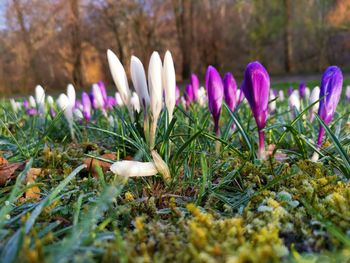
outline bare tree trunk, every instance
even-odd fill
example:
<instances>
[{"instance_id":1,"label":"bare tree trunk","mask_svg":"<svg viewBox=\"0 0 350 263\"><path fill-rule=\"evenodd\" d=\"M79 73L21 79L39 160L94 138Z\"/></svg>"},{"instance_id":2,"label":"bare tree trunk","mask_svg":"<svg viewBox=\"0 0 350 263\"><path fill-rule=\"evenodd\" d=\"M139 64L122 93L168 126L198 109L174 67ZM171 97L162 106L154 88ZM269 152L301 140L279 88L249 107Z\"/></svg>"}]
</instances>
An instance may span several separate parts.
<instances>
[{"instance_id":1,"label":"bare tree trunk","mask_svg":"<svg viewBox=\"0 0 350 263\"><path fill-rule=\"evenodd\" d=\"M30 38L30 34L26 28L25 25L24 17L22 8L18 0L13 0L13 4L16 12L17 20L19 24L21 33L21 37L26 49L28 56L29 67L29 71L26 70L25 73L24 83L26 84L29 78L30 71L31 72L32 72L34 79L35 83L40 83L41 81L36 62L35 51Z\"/></svg>"},{"instance_id":2,"label":"bare tree trunk","mask_svg":"<svg viewBox=\"0 0 350 263\"><path fill-rule=\"evenodd\" d=\"M291 26L292 16L291 4L291 0L284 0L285 18L284 42L285 63L285 71L288 72L294 72L293 55L293 48L292 43L293 43Z\"/></svg>"},{"instance_id":3,"label":"bare tree trunk","mask_svg":"<svg viewBox=\"0 0 350 263\"><path fill-rule=\"evenodd\" d=\"M74 85L78 87L83 87L84 83L84 81L82 71L82 44L80 28L79 9L79 0L70 0L71 18L72 19L71 24L71 49L73 57L73 69L72 76Z\"/></svg>"},{"instance_id":4,"label":"bare tree trunk","mask_svg":"<svg viewBox=\"0 0 350 263\"><path fill-rule=\"evenodd\" d=\"M193 0L172 0L174 12L176 25L178 40L180 45L180 49L182 54L182 78L185 79L189 77L191 73L191 68L192 50L191 46L192 28L192 24Z\"/></svg>"}]
</instances>

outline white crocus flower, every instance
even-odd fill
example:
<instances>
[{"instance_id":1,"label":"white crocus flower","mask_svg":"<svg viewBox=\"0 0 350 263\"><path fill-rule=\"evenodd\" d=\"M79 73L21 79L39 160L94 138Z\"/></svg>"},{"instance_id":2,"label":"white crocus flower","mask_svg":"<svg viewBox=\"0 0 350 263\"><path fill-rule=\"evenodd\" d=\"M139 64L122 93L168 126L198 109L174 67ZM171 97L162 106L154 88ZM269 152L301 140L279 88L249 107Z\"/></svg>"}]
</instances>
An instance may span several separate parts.
<instances>
[{"instance_id":1,"label":"white crocus flower","mask_svg":"<svg viewBox=\"0 0 350 263\"><path fill-rule=\"evenodd\" d=\"M280 101L284 101L284 91L283 90L279 90L279 95L278 93L279 99Z\"/></svg>"},{"instance_id":2,"label":"white crocus flower","mask_svg":"<svg viewBox=\"0 0 350 263\"><path fill-rule=\"evenodd\" d=\"M35 88L35 97L36 103L38 107L38 110L39 114L43 115L45 111L45 92L42 86L41 85L37 85Z\"/></svg>"},{"instance_id":3,"label":"white crocus flower","mask_svg":"<svg viewBox=\"0 0 350 263\"><path fill-rule=\"evenodd\" d=\"M13 111L16 113L17 113L19 109L18 104L12 97L10 100L10 103Z\"/></svg>"},{"instance_id":4,"label":"white crocus flower","mask_svg":"<svg viewBox=\"0 0 350 263\"><path fill-rule=\"evenodd\" d=\"M29 104L31 108L36 108L36 102L33 96L29 96Z\"/></svg>"},{"instance_id":5,"label":"white crocus flower","mask_svg":"<svg viewBox=\"0 0 350 263\"><path fill-rule=\"evenodd\" d=\"M98 109L99 109L103 110L104 102L103 96L99 87L98 84L93 84L92 88L92 92L94 100L94 106Z\"/></svg>"},{"instance_id":6,"label":"white crocus flower","mask_svg":"<svg viewBox=\"0 0 350 263\"><path fill-rule=\"evenodd\" d=\"M74 108L73 113L74 119L79 121L82 120L84 119L82 118L84 118L81 110L77 108Z\"/></svg>"},{"instance_id":7,"label":"white crocus flower","mask_svg":"<svg viewBox=\"0 0 350 263\"><path fill-rule=\"evenodd\" d=\"M198 92L198 102L201 107L206 107L207 105L207 97L206 90L203 86L201 87L200 88Z\"/></svg>"},{"instance_id":8,"label":"white crocus flower","mask_svg":"<svg viewBox=\"0 0 350 263\"><path fill-rule=\"evenodd\" d=\"M320 89L317 85L312 91L310 96L309 103L310 105L319 100L320 90ZM309 121L312 122L314 118L315 115L314 115L318 110L319 106L319 102L318 102L310 108L309 113Z\"/></svg>"},{"instance_id":9,"label":"white crocus flower","mask_svg":"<svg viewBox=\"0 0 350 263\"><path fill-rule=\"evenodd\" d=\"M274 112L276 109L276 97L273 91L271 90L270 89L270 94L269 99L271 102L270 101L269 106L270 112Z\"/></svg>"},{"instance_id":10,"label":"white crocus flower","mask_svg":"<svg viewBox=\"0 0 350 263\"><path fill-rule=\"evenodd\" d=\"M57 100L57 104L59 108L63 111L65 117L69 125L70 130L72 138L73 139L75 138L73 128L73 109L70 103L69 99L66 94L60 94L60 95Z\"/></svg>"},{"instance_id":11,"label":"white crocus flower","mask_svg":"<svg viewBox=\"0 0 350 263\"><path fill-rule=\"evenodd\" d=\"M47 102L50 107L53 107L54 105L54 101L53 97L49 95L48 97L47 95Z\"/></svg>"},{"instance_id":12,"label":"white crocus flower","mask_svg":"<svg viewBox=\"0 0 350 263\"><path fill-rule=\"evenodd\" d=\"M133 92L133 94L130 100L130 103L135 111L139 113L140 111L140 102L139 97L136 92Z\"/></svg>"},{"instance_id":13,"label":"white crocus flower","mask_svg":"<svg viewBox=\"0 0 350 263\"><path fill-rule=\"evenodd\" d=\"M111 171L115 174L125 177L135 177L152 176L156 175L158 172L156 167L154 163L152 162L142 162L136 161L125 160L121 161L118 161L112 164L110 168Z\"/></svg>"},{"instance_id":14,"label":"white crocus flower","mask_svg":"<svg viewBox=\"0 0 350 263\"><path fill-rule=\"evenodd\" d=\"M150 95L150 105L152 116L151 126L150 133L150 148L152 149L154 148L157 123L160 113L162 109L162 62L158 52L154 51L151 56L149 64L148 73L148 83Z\"/></svg>"},{"instance_id":15,"label":"white crocus flower","mask_svg":"<svg viewBox=\"0 0 350 263\"><path fill-rule=\"evenodd\" d=\"M350 100L350 86L349 85L347 86L346 87L345 95L347 100Z\"/></svg>"},{"instance_id":16,"label":"white crocus flower","mask_svg":"<svg viewBox=\"0 0 350 263\"><path fill-rule=\"evenodd\" d=\"M108 48L107 52L107 56L109 64L110 71L113 79L122 99L123 103L127 106L129 111L130 117L133 121L133 114L130 103L131 93L129 89L129 87L126 73L123 66L116 55L110 50Z\"/></svg>"},{"instance_id":17,"label":"white crocus flower","mask_svg":"<svg viewBox=\"0 0 350 263\"><path fill-rule=\"evenodd\" d=\"M110 114L108 118L109 126L112 128L114 128L115 124L114 117L111 115Z\"/></svg>"},{"instance_id":18,"label":"white crocus flower","mask_svg":"<svg viewBox=\"0 0 350 263\"><path fill-rule=\"evenodd\" d=\"M175 93L176 87L176 77L174 63L170 51L166 51L164 58L163 69L163 85L165 92L165 102L169 117L169 122L171 122L173 116L173 112L175 107L176 101L176 97Z\"/></svg>"},{"instance_id":19,"label":"white crocus flower","mask_svg":"<svg viewBox=\"0 0 350 263\"><path fill-rule=\"evenodd\" d=\"M311 94L310 89L311 88L306 87L305 90L305 98L304 96L305 100L305 101L309 101L310 97L310 92Z\"/></svg>"},{"instance_id":20,"label":"white crocus flower","mask_svg":"<svg viewBox=\"0 0 350 263\"><path fill-rule=\"evenodd\" d=\"M116 104L119 106L123 106L124 105L119 92L116 92L115 94Z\"/></svg>"},{"instance_id":21,"label":"white crocus flower","mask_svg":"<svg viewBox=\"0 0 350 263\"><path fill-rule=\"evenodd\" d=\"M150 101L147 84L145 73L145 71L142 63L136 56L132 56L131 59L130 67L131 77L133 84L133 85L140 100L140 104L141 104L144 110L145 114L147 114L147 109L150 103Z\"/></svg>"},{"instance_id":22,"label":"white crocus flower","mask_svg":"<svg viewBox=\"0 0 350 263\"><path fill-rule=\"evenodd\" d=\"M69 102L73 109L75 107L76 99L76 92L74 86L72 84L68 84L67 89L67 96L69 100Z\"/></svg>"},{"instance_id":23,"label":"white crocus flower","mask_svg":"<svg viewBox=\"0 0 350 263\"><path fill-rule=\"evenodd\" d=\"M300 109L300 100L299 91L297 90L295 90L290 96L288 101L289 103L291 118L296 117L294 114L295 108L299 113Z\"/></svg>"}]
</instances>

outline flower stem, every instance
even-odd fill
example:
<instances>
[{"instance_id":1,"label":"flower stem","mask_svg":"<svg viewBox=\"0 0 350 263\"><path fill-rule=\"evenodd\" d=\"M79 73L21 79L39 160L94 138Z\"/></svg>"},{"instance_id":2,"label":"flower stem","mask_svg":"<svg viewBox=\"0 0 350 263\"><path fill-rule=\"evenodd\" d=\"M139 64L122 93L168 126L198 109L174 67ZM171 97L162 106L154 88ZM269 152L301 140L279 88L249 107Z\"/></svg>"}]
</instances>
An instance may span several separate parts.
<instances>
[{"instance_id":1,"label":"flower stem","mask_svg":"<svg viewBox=\"0 0 350 263\"><path fill-rule=\"evenodd\" d=\"M265 139L264 132L260 130L261 131L258 131L259 138L259 142L258 157L259 159L264 160L266 156L265 155Z\"/></svg>"}]
</instances>

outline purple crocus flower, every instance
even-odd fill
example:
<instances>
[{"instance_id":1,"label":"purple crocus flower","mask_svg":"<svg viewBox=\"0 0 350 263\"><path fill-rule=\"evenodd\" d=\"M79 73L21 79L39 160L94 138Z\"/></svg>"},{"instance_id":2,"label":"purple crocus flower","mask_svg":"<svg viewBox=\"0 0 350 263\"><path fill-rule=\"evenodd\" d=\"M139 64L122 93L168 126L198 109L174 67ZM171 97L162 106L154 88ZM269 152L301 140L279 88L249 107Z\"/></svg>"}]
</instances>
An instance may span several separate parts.
<instances>
[{"instance_id":1,"label":"purple crocus flower","mask_svg":"<svg viewBox=\"0 0 350 263\"><path fill-rule=\"evenodd\" d=\"M199 80L196 74L192 73L191 76L191 82L193 93L193 99L194 101L198 101L198 95L199 89L200 83L199 85Z\"/></svg>"},{"instance_id":2,"label":"purple crocus flower","mask_svg":"<svg viewBox=\"0 0 350 263\"><path fill-rule=\"evenodd\" d=\"M29 108L29 104L28 100L24 100L23 102L23 106L27 111Z\"/></svg>"},{"instance_id":3,"label":"purple crocus flower","mask_svg":"<svg viewBox=\"0 0 350 263\"><path fill-rule=\"evenodd\" d=\"M318 114L327 126L331 121L335 112L337 104L338 104L342 90L343 80L343 76L341 70L336 66L331 66L327 68L322 77L321 85L320 90L320 98L321 98L319 106ZM320 124L319 134L317 143L318 147L321 147L324 134L324 128Z\"/></svg>"},{"instance_id":4,"label":"purple crocus flower","mask_svg":"<svg viewBox=\"0 0 350 263\"><path fill-rule=\"evenodd\" d=\"M189 105L193 102L194 98L193 89L191 84L188 84L185 89L184 97L185 97L186 102L186 106L189 107Z\"/></svg>"},{"instance_id":5,"label":"purple crocus flower","mask_svg":"<svg viewBox=\"0 0 350 263\"><path fill-rule=\"evenodd\" d=\"M99 87L103 98L106 104L107 102L107 94L105 85L103 81L100 81L97 83Z\"/></svg>"},{"instance_id":6,"label":"purple crocus flower","mask_svg":"<svg viewBox=\"0 0 350 263\"><path fill-rule=\"evenodd\" d=\"M107 102L105 106L105 108L110 110L113 109L113 108L116 104L116 99L114 97L108 96L107 98Z\"/></svg>"},{"instance_id":7,"label":"purple crocus flower","mask_svg":"<svg viewBox=\"0 0 350 263\"><path fill-rule=\"evenodd\" d=\"M91 118L91 101L89 95L85 92L82 93L82 98L83 114L84 118L86 122L87 123Z\"/></svg>"},{"instance_id":8,"label":"purple crocus flower","mask_svg":"<svg viewBox=\"0 0 350 263\"><path fill-rule=\"evenodd\" d=\"M33 116L38 114L38 112L36 108L28 108L26 111L26 112L29 116Z\"/></svg>"},{"instance_id":9,"label":"purple crocus flower","mask_svg":"<svg viewBox=\"0 0 350 263\"><path fill-rule=\"evenodd\" d=\"M274 97L278 97L279 93L278 95L279 91L276 89L274 89L272 90Z\"/></svg>"},{"instance_id":10,"label":"purple crocus flower","mask_svg":"<svg viewBox=\"0 0 350 263\"><path fill-rule=\"evenodd\" d=\"M227 105L231 111L235 111L234 110L236 106L236 99L237 85L235 80L232 74L230 73L226 73L223 80L224 88L224 98Z\"/></svg>"},{"instance_id":11,"label":"purple crocus flower","mask_svg":"<svg viewBox=\"0 0 350 263\"><path fill-rule=\"evenodd\" d=\"M301 84L300 82L299 89L299 94L301 99L302 99L306 96L305 95L306 86L304 82L302 82Z\"/></svg>"},{"instance_id":12,"label":"purple crocus flower","mask_svg":"<svg viewBox=\"0 0 350 263\"><path fill-rule=\"evenodd\" d=\"M242 102L244 99L245 98L244 93L242 89L242 86L240 89L239 97L237 101L237 105L236 103L237 106L242 103Z\"/></svg>"},{"instance_id":13,"label":"purple crocus flower","mask_svg":"<svg viewBox=\"0 0 350 263\"><path fill-rule=\"evenodd\" d=\"M82 109L82 104L81 100L77 99L75 103L74 109L75 108Z\"/></svg>"},{"instance_id":14,"label":"purple crocus flower","mask_svg":"<svg viewBox=\"0 0 350 263\"><path fill-rule=\"evenodd\" d=\"M270 86L270 80L269 75L265 68L258 62L252 62L247 65L244 75L244 79L242 85L242 90L250 105L252 112L257 124L259 137L259 149L258 156L261 160L265 158L265 142L264 133L262 130L266 124L268 113L268 106Z\"/></svg>"},{"instance_id":15,"label":"purple crocus flower","mask_svg":"<svg viewBox=\"0 0 350 263\"><path fill-rule=\"evenodd\" d=\"M181 100L181 96L179 87L176 85L175 94L176 101L176 105L180 105L179 104Z\"/></svg>"},{"instance_id":16,"label":"purple crocus flower","mask_svg":"<svg viewBox=\"0 0 350 263\"><path fill-rule=\"evenodd\" d=\"M289 87L287 92L288 96L291 96L294 90L293 87Z\"/></svg>"},{"instance_id":17,"label":"purple crocus flower","mask_svg":"<svg viewBox=\"0 0 350 263\"><path fill-rule=\"evenodd\" d=\"M206 73L206 86L208 99L208 103L209 109L213 117L214 121L214 130L217 136L221 135L220 134L219 125L220 112L221 114L222 101L224 93L224 89L222 80L220 75L216 69L212 66L209 66Z\"/></svg>"}]
</instances>

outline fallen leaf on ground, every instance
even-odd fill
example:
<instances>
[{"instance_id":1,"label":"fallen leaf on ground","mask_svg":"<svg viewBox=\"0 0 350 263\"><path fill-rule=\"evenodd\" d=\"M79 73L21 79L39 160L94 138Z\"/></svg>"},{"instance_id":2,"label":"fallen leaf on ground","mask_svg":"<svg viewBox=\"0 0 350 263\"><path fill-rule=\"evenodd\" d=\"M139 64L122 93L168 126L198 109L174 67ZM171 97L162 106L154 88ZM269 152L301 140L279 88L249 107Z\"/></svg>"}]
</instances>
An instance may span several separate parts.
<instances>
[{"instance_id":1,"label":"fallen leaf on ground","mask_svg":"<svg viewBox=\"0 0 350 263\"><path fill-rule=\"evenodd\" d=\"M95 159L96 158L88 158L84 160L84 164L88 167L86 168L89 172L91 166L91 172L94 177L98 178L98 173L95 167L98 166L100 166L104 172L108 171L111 165L111 163ZM113 153L106 153L99 157L106 159L112 160L116 160L116 155Z\"/></svg>"},{"instance_id":2,"label":"fallen leaf on ground","mask_svg":"<svg viewBox=\"0 0 350 263\"><path fill-rule=\"evenodd\" d=\"M27 175L26 180L27 185L29 185L35 183L36 178L40 175L42 170L39 168L30 168ZM29 188L25 193L25 199L36 199L40 198L40 188L37 186L36 186Z\"/></svg>"},{"instance_id":3,"label":"fallen leaf on ground","mask_svg":"<svg viewBox=\"0 0 350 263\"><path fill-rule=\"evenodd\" d=\"M8 162L4 157L0 157L0 166L3 165L8 164Z\"/></svg>"},{"instance_id":4,"label":"fallen leaf on ground","mask_svg":"<svg viewBox=\"0 0 350 263\"><path fill-rule=\"evenodd\" d=\"M2 185L6 183L7 181L16 177L15 172L17 169L23 166L24 162L18 163L14 163L12 164L6 163L7 161L5 163L5 164L0 165L0 185Z\"/></svg>"}]
</instances>

